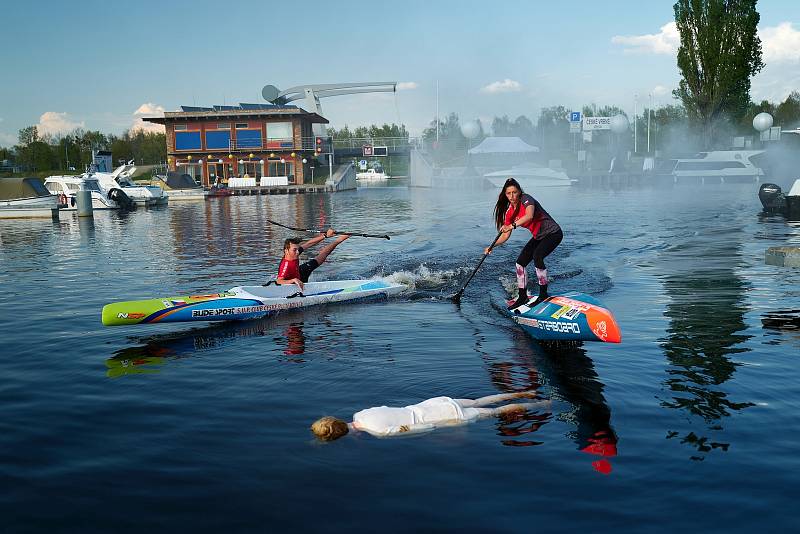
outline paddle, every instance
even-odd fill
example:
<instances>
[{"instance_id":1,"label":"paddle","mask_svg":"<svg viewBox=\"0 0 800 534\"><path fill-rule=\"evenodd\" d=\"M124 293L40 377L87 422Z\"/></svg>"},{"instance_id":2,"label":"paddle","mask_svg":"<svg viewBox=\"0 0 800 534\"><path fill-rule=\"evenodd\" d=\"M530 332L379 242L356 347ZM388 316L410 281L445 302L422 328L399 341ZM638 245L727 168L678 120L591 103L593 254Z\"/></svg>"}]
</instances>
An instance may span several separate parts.
<instances>
[{"instance_id":1,"label":"paddle","mask_svg":"<svg viewBox=\"0 0 800 534\"><path fill-rule=\"evenodd\" d=\"M461 296L469 283L477 272L480 267L488 255L488 253L484 253L474 270L465 283L461 289L454 295L450 297L456 304L460 303ZM489 247L489 252L492 249L502 234L503 233L499 231L497 235Z\"/></svg>"},{"instance_id":2,"label":"paddle","mask_svg":"<svg viewBox=\"0 0 800 534\"><path fill-rule=\"evenodd\" d=\"M293 227L285 225L269 219L267 219L267 222L278 226L296 231L312 233L325 233L325 231L323 230L300 228ZM355 236L371 238L378 238L385 239L389 240L391 238L387 235L381 235L361 233L347 232L343 232L339 231L341 232L336 232L336 235L341 235L346 234L351 236Z\"/></svg>"}]
</instances>

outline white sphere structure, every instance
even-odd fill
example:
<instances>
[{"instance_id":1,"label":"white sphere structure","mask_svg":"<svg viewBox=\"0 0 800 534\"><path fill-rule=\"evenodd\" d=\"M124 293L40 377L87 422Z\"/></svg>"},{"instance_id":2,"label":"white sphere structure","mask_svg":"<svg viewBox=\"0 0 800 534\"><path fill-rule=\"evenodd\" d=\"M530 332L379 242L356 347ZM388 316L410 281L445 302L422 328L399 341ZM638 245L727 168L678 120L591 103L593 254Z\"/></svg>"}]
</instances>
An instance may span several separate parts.
<instances>
[{"instance_id":1,"label":"white sphere structure","mask_svg":"<svg viewBox=\"0 0 800 534\"><path fill-rule=\"evenodd\" d=\"M773 118L771 114L763 112L756 115L753 120L753 126L757 131L762 132L772 127L773 123Z\"/></svg>"},{"instance_id":2,"label":"white sphere structure","mask_svg":"<svg viewBox=\"0 0 800 534\"><path fill-rule=\"evenodd\" d=\"M621 134L628 131L629 127L629 122L626 116L619 114L611 117L610 122L610 127L613 133L617 134Z\"/></svg>"},{"instance_id":3,"label":"white sphere structure","mask_svg":"<svg viewBox=\"0 0 800 534\"><path fill-rule=\"evenodd\" d=\"M461 132L466 138L470 139L474 139L479 135L481 131L481 127L477 120L472 120L474 121L469 121L461 125Z\"/></svg>"}]
</instances>

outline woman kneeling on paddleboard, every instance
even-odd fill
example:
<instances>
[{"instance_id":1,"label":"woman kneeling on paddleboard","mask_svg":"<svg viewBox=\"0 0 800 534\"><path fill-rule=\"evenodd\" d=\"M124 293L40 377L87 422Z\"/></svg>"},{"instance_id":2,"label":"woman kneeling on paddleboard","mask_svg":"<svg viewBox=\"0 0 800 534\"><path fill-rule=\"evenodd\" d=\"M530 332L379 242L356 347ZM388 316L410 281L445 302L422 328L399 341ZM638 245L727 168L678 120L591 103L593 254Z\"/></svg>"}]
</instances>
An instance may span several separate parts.
<instances>
[{"instance_id":1,"label":"woman kneeling on paddleboard","mask_svg":"<svg viewBox=\"0 0 800 534\"><path fill-rule=\"evenodd\" d=\"M547 288L548 280L544 258L548 255L559 245L563 238L562 230L552 217L545 211L537 200L523 191L519 183L513 178L509 178L505 183L495 206L494 215L496 227L501 234L494 246L498 246L508 240L513 230L519 228L527 228L533 236L523 248L516 261L516 274L519 291L518 299L509 307L510 311L528 302L526 266L533 260L539 285L539 295L531 307L548 298ZM487 247L484 254L490 254L492 247Z\"/></svg>"},{"instance_id":2,"label":"woman kneeling on paddleboard","mask_svg":"<svg viewBox=\"0 0 800 534\"><path fill-rule=\"evenodd\" d=\"M304 283L308 282L311 273L323 263L331 252L342 242L351 236L347 234L342 234L332 243L322 248L316 256L308 261L300 264L299 259L300 254L307 248L337 234L331 227L325 232L304 242L297 238L287 239L284 244L284 255L280 264L276 281L277 285L296 284L302 292Z\"/></svg>"}]
</instances>

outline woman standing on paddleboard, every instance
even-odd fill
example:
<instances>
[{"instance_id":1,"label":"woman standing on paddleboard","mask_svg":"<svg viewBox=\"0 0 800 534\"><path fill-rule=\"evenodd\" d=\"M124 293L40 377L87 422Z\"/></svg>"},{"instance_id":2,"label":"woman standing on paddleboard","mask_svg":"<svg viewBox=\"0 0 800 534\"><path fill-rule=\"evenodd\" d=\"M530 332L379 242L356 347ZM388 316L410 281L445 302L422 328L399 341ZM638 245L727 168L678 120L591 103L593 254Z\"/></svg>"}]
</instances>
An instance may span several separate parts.
<instances>
[{"instance_id":1,"label":"woman standing on paddleboard","mask_svg":"<svg viewBox=\"0 0 800 534\"><path fill-rule=\"evenodd\" d=\"M519 291L518 299L509 306L510 311L528 302L526 266L533 260L539 285L539 295L532 306L548 298L547 288L548 280L544 258L548 255L559 245L563 238L562 230L552 217L545 211L537 200L523 191L519 183L513 178L509 178L504 184L497 201L494 212L495 223L500 235L494 246L498 246L507 241L515 229L524 228L530 231L532 236L520 253L516 261L516 273ZM484 254L490 254L492 247L487 247Z\"/></svg>"}]
</instances>

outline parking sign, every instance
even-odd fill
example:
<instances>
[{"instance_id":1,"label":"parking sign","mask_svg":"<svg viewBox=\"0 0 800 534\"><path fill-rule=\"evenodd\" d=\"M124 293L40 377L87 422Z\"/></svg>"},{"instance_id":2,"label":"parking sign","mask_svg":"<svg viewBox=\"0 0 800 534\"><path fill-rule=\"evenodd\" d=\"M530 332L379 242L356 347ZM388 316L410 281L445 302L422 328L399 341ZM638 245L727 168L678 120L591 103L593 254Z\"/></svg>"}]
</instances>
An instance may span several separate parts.
<instances>
[{"instance_id":1,"label":"parking sign","mask_svg":"<svg viewBox=\"0 0 800 534\"><path fill-rule=\"evenodd\" d=\"M569 121L572 122L581 122L581 112L578 111L574 111L570 113L570 116Z\"/></svg>"}]
</instances>

